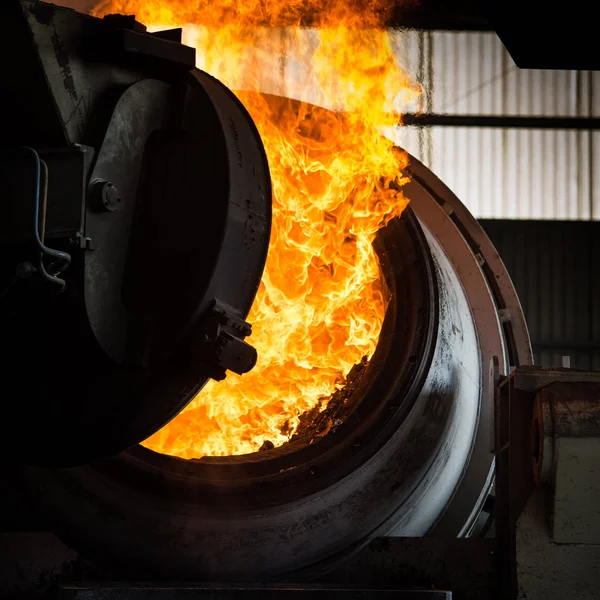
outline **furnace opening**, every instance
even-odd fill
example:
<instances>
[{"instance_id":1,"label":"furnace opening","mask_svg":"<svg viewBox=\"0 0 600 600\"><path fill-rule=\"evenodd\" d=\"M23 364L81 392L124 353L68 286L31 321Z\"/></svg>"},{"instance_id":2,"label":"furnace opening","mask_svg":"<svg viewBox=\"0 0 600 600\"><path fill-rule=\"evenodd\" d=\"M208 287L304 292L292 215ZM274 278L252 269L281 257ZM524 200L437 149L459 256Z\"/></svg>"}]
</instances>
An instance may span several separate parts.
<instances>
[{"instance_id":1,"label":"furnace opening","mask_svg":"<svg viewBox=\"0 0 600 600\"><path fill-rule=\"evenodd\" d=\"M225 0L187 4L176 1L103 0L95 12L98 16L111 12L134 14L152 30L183 26L183 42L196 48L198 67L216 77L237 93L256 125L267 154L273 187L273 222L266 268L248 320L254 329L249 341L258 351L258 363L252 371L240 377L230 373L224 382L210 382L177 417L143 443L148 449L183 458L248 454L282 445L300 435L303 425L329 404L331 409L346 385L355 385L360 371L375 352L386 313L386 289L373 243L378 231L401 214L408 203L401 191L408 159L381 131L398 126L404 106L421 92L398 64L390 35L384 27L388 5L377 0L366 5L349 2L287 4L272 0L257 6ZM314 434L319 435L336 427L337 415L330 415ZM272 90L289 97L315 102L296 102L257 93ZM315 103L332 110L317 109Z\"/></svg>"},{"instance_id":2,"label":"furnace opening","mask_svg":"<svg viewBox=\"0 0 600 600\"><path fill-rule=\"evenodd\" d=\"M143 444L149 449L185 458L247 454L274 448L291 441L318 439L338 427L379 340L389 298L389 294L373 242L379 230L402 212L407 203L399 188L398 177L404 157L386 138L366 125L338 113L288 99L252 93L238 93L259 129L269 159L274 191L273 226L267 265L248 321L254 326L251 341L259 353L257 367L241 377L230 373L225 381L209 383L183 412Z\"/></svg>"},{"instance_id":3,"label":"furnace opening","mask_svg":"<svg viewBox=\"0 0 600 600\"><path fill-rule=\"evenodd\" d=\"M140 468L151 481L161 481L166 477L174 483L169 495L198 505L213 494L218 494L218 509L225 513L234 507L271 506L323 489L353 472L377 453L396 432L416 402L432 361L437 329L437 294L432 259L418 222L409 204L399 218L394 218L378 231L372 244L389 298L375 350L361 376L352 382L347 397L335 419L325 411L316 414L315 430L325 435L313 435L312 430L301 439L295 438L267 451L225 456L203 456L188 460L140 446L129 452L125 479L139 476ZM214 509L214 500L207 500Z\"/></svg>"}]
</instances>

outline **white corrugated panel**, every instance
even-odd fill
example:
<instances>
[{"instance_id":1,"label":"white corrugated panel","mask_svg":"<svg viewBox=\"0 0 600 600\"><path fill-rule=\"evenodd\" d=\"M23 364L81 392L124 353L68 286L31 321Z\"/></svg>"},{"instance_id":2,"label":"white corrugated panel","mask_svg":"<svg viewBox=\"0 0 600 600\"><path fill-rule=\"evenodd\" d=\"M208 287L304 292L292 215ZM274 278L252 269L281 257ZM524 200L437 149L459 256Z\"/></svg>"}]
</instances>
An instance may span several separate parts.
<instances>
[{"instance_id":1,"label":"white corrugated panel","mask_svg":"<svg viewBox=\"0 0 600 600\"><path fill-rule=\"evenodd\" d=\"M524 70L518 69L496 35L490 32L402 32L394 31L393 35L397 47L403 49L397 53L400 64L416 79L425 84L430 105L427 110L436 113L459 114L573 116L600 116L600 101L590 88L600 89L600 73L547 70Z\"/></svg>"},{"instance_id":2,"label":"white corrugated panel","mask_svg":"<svg viewBox=\"0 0 600 600\"><path fill-rule=\"evenodd\" d=\"M449 127L434 127L418 131L407 128L401 135L405 148L426 164L453 190L478 218L600 219L600 187L598 175L600 164L600 133L582 130L496 129ZM428 93L421 109L434 113L480 115L559 116L600 116L600 73L518 69L495 34L467 32L395 33L396 41L405 34L403 51L398 54L399 61L413 77L422 83Z\"/></svg>"},{"instance_id":3,"label":"white corrugated panel","mask_svg":"<svg viewBox=\"0 0 600 600\"><path fill-rule=\"evenodd\" d=\"M567 219L591 219L594 206L594 219L600 218L600 191L590 166L590 133L585 131L432 127L426 132L407 127L400 135L405 148L430 167L434 173L452 189L476 217L487 218ZM600 134L594 134L595 146L594 154L595 170L599 168ZM431 137L432 156L428 156L426 137Z\"/></svg>"}]
</instances>

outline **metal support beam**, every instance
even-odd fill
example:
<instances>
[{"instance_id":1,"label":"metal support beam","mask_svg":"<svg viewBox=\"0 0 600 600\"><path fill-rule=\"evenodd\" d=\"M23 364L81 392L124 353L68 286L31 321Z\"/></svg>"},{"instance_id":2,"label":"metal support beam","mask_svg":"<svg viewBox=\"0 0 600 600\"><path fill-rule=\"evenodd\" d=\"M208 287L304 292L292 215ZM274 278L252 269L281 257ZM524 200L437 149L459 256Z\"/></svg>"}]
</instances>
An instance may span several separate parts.
<instances>
[{"instance_id":1,"label":"metal support beam","mask_svg":"<svg viewBox=\"0 0 600 600\"><path fill-rule=\"evenodd\" d=\"M526 116L490 115L472 115L420 114L408 113L402 116L402 124L406 126L427 127L439 126L450 127L462 127L532 129L557 129L580 130L600 130L600 118L592 117L548 117Z\"/></svg>"}]
</instances>

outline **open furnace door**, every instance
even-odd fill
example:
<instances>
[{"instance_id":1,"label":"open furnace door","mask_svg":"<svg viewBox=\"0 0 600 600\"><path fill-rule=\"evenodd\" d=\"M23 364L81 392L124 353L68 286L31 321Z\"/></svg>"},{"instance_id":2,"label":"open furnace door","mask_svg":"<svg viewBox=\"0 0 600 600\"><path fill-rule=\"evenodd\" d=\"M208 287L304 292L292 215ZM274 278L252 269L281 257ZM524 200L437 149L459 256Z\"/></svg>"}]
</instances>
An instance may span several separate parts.
<instances>
[{"instance_id":1,"label":"open furnace door","mask_svg":"<svg viewBox=\"0 0 600 600\"><path fill-rule=\"evenodd\" d=\"M0 165L9 191L0 198L0 279L1 375L3 386L3 425L8 434L0 438L0 453L9 462L59 467L82 464L116 454L146 439L182 410L210 379L223 379L228 370L243 374L256 364L256 352L245 340L252 328L245 320L257 291L266 260L271 226L271 182L264 147L250 116L232 92L211 76L196 70L180 43L135 30L136 22L100 20L53 6L26 2L10 2L1 18L11 20L14 40L28 52L38 80L25 82L11 66L6 96L15 104L31 102L31 86L39 86L38 100L52 120L53 130L13 124L5 131ZM74 130L68 121L69 105L83 98L95 101ZM55 64L68 54L74 83L67 92ZM53 55L51 36L61 36L61 56ZM127 55L132 43L139 49Z\"/></svg>"}]
</instances>

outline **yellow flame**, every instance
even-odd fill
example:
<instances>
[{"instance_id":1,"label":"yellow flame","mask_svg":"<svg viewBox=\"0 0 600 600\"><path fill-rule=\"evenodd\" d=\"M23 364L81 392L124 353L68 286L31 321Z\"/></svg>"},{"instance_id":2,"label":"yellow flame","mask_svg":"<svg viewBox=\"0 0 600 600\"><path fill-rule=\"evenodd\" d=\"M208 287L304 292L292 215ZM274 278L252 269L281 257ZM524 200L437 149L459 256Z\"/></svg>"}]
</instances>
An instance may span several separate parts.
<instances>
[{"instance_id":1,"label":"yellow flame","mask_svg":"<svg viewBox=\"0 0 600 600\"><path fill-rule=\"evenodd\" d=\"M390 38L382 26L387 15L381 2L334 1L323 6L313 1L265 0L242 3L236 0L105 0L99 4L94 14L134 14L153 29L184 26L184 42L197 48L198 66L236 90L277 92L345 113L312 110L306 103L297 110L276 110L258 94L239 94L257 125L267 152L273 184L273 227L267 263L258 294L247 321L253 324L252 344L257 348L259 359L255 370L241 377L230 373L224 382L208 384L183 412L143 444L153 450L186 458L250 453L258 450L266 439L279 446L289 438L280 431L285 420L294 428L300 414L337 389L353 365L375 351L385 314L386 299L372 242L378 230L402 211L408 202L400 191L390 189L389 183L405 183L406 155L397 151L380 130L398 125L403 104L420 93L396 62ZM309 22L312 28L297 26Z\"/></svg>"}]
</instances>

